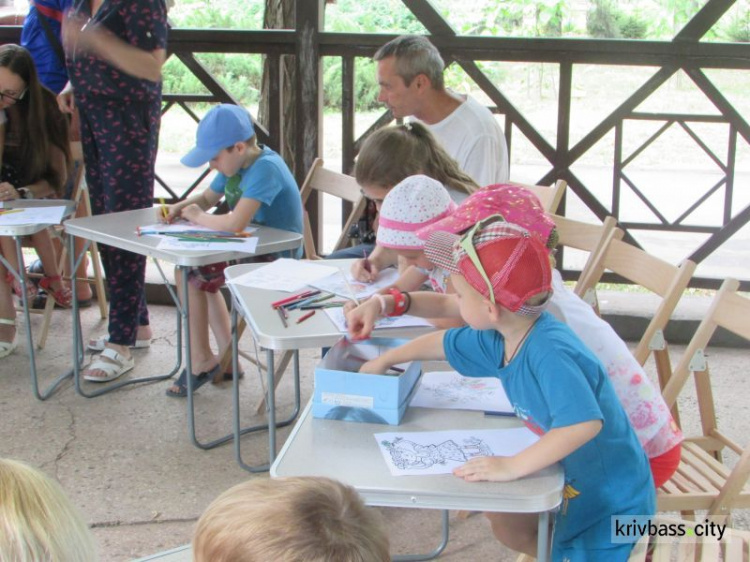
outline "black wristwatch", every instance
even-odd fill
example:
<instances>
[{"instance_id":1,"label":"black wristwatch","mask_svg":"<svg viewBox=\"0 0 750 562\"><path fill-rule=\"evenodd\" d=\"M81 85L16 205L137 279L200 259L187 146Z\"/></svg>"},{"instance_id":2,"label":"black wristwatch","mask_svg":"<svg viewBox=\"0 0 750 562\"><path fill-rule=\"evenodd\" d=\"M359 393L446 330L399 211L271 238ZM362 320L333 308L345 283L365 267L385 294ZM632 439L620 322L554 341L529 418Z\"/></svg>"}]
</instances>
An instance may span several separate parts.
<instances>
[{"instance_id":1,"label":"black wristwatch","mask_svg":"<svg viewBox=\"0 0 750 562\"><path fill-rule=\"evenodd\" d=\"M35 198L33 192L29 189L24 187L20 187L15 190L18 192L20 197L24 199L31 199Z\"/></svg>"}]
</instances>

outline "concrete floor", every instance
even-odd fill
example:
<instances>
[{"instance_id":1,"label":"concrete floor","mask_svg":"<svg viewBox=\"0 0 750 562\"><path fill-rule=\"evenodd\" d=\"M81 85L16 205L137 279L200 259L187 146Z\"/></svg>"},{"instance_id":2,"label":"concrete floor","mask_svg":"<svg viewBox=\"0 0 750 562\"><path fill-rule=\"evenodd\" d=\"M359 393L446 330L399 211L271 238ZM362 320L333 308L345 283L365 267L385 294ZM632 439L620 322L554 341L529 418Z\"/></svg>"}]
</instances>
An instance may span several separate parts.
<instances>
[{"instance_id":1,"label":"concrete floor","mask_svg":"<svg viewBox=\"0 0 750 562\"><path fill-rule=\"evenodd\" d=\"M98 542L102 561L128 561L189 543L193 526L203 509L222 491L248 478L266 478L268 474L250 475L236 464L231 445L204 452L189 443L184 401L165 397L166 382L132 386L92 400L77 396L70 382L64 382L60 390L44 403L35 399L30 389L27 346L23 340L15 353L2 361L0 408L4 422L0 425L0 456L24 460L57 478L91 525ZM715 393L720 423L742 443L747 439L749 412L745 367L750 350L720 348L711 351L711 362L718 377ZM515 560L516 555L495 542L481 514L462 520L451 514L451 539L441 561ZM384 508L390 528L394 555L429 551L439 540L439 514L435 512ZM149 350L136 350L137 364L131 376L143 376L168 371L175 354L175 309L165 306L151 306L152 322L158 336ZM203 386L195 397L199 438L206 440L230 432L230 387ZM70 314L57 311L47 347L37 355L42 379L70 367ZM245 436L242 447L247 463L262 463L267 457L267 435ZM244 404L258 403L261 388L258 372L248 363L241 389ZM309 398L312 388L311 372L320 355L317 350L302 353L302 382L303 404ZM83 312L84 336L105 334L106 325L92 308ZM689 393L682 401L683 425L697 428L694 398ZM284 380L278 395L280 415L292 410L291 380ZM750 529L748 511L736 512L735 526ZM252 354L252 340L245 336L241 347ZM280 430L279 441L283 442L290 429ZM38 330L40 317L34 317L31 324ZM243 424L252 421L248 411ZM674 348L675 357L681 353L681 348Z\"/></svg>"}]
</instances>

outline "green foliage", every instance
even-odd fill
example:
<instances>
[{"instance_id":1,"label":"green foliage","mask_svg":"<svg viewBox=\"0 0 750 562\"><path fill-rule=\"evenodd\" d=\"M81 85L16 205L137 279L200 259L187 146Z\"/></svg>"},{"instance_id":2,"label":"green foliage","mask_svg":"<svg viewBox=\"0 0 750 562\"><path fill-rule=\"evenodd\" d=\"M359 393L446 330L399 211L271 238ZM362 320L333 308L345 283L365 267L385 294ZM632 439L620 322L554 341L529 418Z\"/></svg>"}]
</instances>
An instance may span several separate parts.
<instances>
[{"instance_id":1,"label":"green foliage","mask_svg":"<svg viewBox=\"0 0 750 562\"><path fill-rule=\"evenodd\" d=\"M623 38L632 39L641 39L645 38L648 32L648 22L637 14L622 15L617 21L620 34Z\"/></svg>"},{"instance_id":2,"label":"green foliage","mask_svg":"<svg viewBox=\"0 0 750 562\"><path fill-rule=\"evenodd\" d=\"M729 24L723 31L723 33L728 40L735 42L741 42L745 43L750 42L750 11L745 11L745 12L734 17Z\"/></svg>"}]
</instances>

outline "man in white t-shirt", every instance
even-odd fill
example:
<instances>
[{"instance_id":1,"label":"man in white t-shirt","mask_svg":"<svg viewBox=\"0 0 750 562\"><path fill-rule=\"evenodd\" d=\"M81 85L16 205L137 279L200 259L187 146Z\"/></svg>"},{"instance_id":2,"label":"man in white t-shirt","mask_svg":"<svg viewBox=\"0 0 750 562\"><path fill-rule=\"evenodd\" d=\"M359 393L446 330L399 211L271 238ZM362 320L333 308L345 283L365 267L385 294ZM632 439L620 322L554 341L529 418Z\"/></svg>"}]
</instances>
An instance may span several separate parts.
<instances>
[{"instance_id":1,"label":"man in white t-shirt","mask_svg":"<svg viewBox=\"0 0 750 562\"><path fill-rule=\"evenodd\" d=\"M377 64L377 76L380 87L378 101L385 103L396 118L412 117L424 123L438 139L447 152L458 162L459 166L481 186L507 182L509 175L508 153L505 138L501 127L490 111L470 96L458 94L445 88L443 78L444 62L437 49L424 36L400 36L381 47L373 56Z\"/></svg>"}]
</instances>

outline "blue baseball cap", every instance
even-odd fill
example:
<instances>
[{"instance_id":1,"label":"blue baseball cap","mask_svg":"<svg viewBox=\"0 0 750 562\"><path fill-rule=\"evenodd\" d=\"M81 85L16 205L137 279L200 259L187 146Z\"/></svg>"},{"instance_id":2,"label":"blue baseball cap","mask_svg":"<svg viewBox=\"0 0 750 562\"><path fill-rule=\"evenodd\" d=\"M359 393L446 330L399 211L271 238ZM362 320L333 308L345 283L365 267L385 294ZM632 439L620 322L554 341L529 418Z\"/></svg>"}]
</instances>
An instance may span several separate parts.
<instances>
[{"instance_id":1,"label":"blue baseball cap","mask_svg":"<svg viewBox=\"0 0 750 562\"><path fill-rule=\"evenodd\" d=\"M199 167L204 165L216 156L221 150L229 147L238 142L245 141L253 137L255 133L250 114L242 107L230 104L220 104L209 111L198 124L196 135L196 146L181 159L181 163L189 167Z\"/></svg>"}]
</instances>

